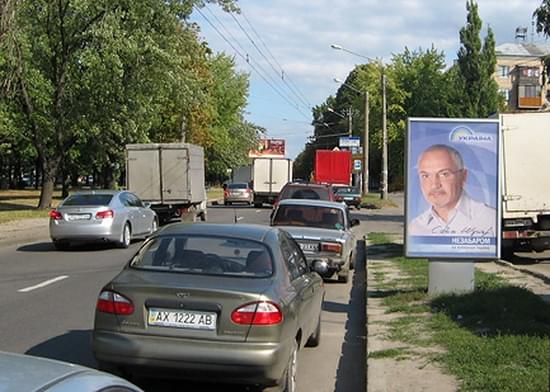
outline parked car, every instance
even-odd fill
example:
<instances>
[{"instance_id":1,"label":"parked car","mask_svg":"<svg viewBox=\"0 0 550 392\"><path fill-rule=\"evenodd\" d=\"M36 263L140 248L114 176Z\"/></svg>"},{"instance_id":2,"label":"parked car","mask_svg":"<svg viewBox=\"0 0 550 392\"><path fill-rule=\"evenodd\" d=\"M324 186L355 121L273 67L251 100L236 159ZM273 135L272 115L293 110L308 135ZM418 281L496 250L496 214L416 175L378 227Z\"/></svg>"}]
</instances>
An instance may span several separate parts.
<instances>
[{"instance_id":1,"label":"parked car","mask_svg":"<svg viewBox=\"0 0 550 392\"><path fill-rule=\"evenodd\" d=\"M282 189L274 205L274 208L281 200L288 199L298 199L321 200L333 201L335 200L332 186L328 184L322 184L298 182L288 182Z\"/></svg>"},{"instance_id":2,"label":"parked car","mask_svg":"<svg viewBox=\"0 0 550 392\"><path fill-rule=\"evenodd\" d=\"M66 362L27 355L5 352L0 352L0 390L5 391L50 392L144 392L139 387L117 376L82 366Z\"/></svg>"},{"instance_id":3,"label":"parked car","mask_svg":"<svg viewBox=\"0 0 550 392\"><path fill-rule=\"evenodd\" d=\"M238 224L186 224L176 223L163 228L146 241L137 253L118 275L101 290L97 303L92 341L93 352L101 368L132 373L137 368L141 374L148 369L154 374L164 371L176 371L179 377L198 380L210 380L259 386L282 385L285 391L295 391L297 351L304 346L316 346L320 339L320 319L324 290L322 277L309 266L300 248L288 233L276 227ZM312 267L322 272L321 263L314 263Z\"/></svg>"},{"instance_id":4,"label":"parked car","mask_svg":"<svg viewBox=\"0 0 550 392\"><path fill-rule=\"evenodd\" d=\"M104 190L96 191L82 191L69 196L55 209L50 212L49 232L54 245L59 250L67 249L72 242L91 241L104 241L116 243L119 247L127 248L133 238L146 237L157 231L158 225L158 218L155 212L149 208L149 204L144 204L135 194L126 191Z\"/></svg>"},{"instance_id":5,"label":"parked car","mask_svg":"<svg viewBox=\"0 0 550 392\"><path fill-rule=\"evenodd\" d=\"M348 207L342 203L317 200L305 200L287 199L280 202L274 212L271 224L284 229L297 241L309 262L322 261L324 271L321 275L325 278L330 278L336 273L340 282L348 282L349 270L354 268L354 251L356 247L356 237L351 228L359 224L359 220L350 218Z\"/></svg>"},{"instance_id":6,"label":"parked car","mask_svg":"<svg viewBox=\"0 0 550 392\"><path fill-rule=\"evenodd\" d=\"M249 205L253 204L254 198L254 194L252 190L246 182L236 182L234 183L228 183L224 190L224 204L229 205L233 203L245 203Z\"/></svg>"},{"instance_id":7,"label":"parked car","mask_svg":"<svg viewBox=\"0 0 550 392\"><path fill-rule=\"evenodd\" d=\"M359 188L351 186L345 185L333 185L333 189L335 196L335 201L343 202L349 206L355 206L359 210L361 207L362 201L362 197Z\"/></svg>"}]
</instances>

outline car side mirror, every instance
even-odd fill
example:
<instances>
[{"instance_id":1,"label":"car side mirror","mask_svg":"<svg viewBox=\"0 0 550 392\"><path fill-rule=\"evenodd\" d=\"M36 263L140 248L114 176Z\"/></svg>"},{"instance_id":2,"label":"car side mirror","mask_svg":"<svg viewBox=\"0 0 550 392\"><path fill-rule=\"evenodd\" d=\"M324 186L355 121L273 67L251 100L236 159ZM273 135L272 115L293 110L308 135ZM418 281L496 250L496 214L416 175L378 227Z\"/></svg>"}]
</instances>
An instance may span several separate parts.
<instances>
[{"instance_id":1,"label":"car side mirror","mask_svg":"<svg viewBox=\"0 0 550 392\"><path fill-rule=\"evenodd\" d=\"M357 219L352 219L351 221L351 225L352 227L360 225L360 221Z\"/></svg>"},{"instance_id":2,"label":"car side mirror","mask_svg":"<svg viewBox=\"0 0 550 392\"><path fill-rule=\"evenodd\" d=\"M317 259L318 260L313 260L311 263L311 269L315 272L322 276L326 274L327 273L329 269L328 264L326 261Z\"/></svg>"},{"instance_id":3,"label":"car side mirror","mask_svg":"<svg viewBox=\"0 0 550 392\"><path fill-rule=\"evenodd\" d=\"M149 202L143 202L143 206L146 208L150 208L152 204Z\"/></svg>"}]
</instances>

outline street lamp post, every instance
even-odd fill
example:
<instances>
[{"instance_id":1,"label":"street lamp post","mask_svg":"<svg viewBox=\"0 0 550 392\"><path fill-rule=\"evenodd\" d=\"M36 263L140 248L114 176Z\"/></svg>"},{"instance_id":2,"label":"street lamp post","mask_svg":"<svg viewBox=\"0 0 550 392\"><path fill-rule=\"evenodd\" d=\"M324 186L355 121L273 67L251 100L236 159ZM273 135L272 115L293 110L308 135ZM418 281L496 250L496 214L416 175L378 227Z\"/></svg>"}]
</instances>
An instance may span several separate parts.
<instances>
[{"instance_id":1,"label":"street lamp post","mask_svg":"<svg viewBox=\"0 0 550 392\"><path fill-rule=\"evenodd\" d=\"M351 106L347 112L347 117L331 108L332 107L328 107L327 110L332 113L342 118L343 119L347 119L348 121L348 136L352 136L352 111Z\"/></svg>"},{"instance_id":2,"label":"street lamp post","mask_svg":"<svg viewBox=\"0 0 550 392\"><path fill-rule=\"evenodd\" d=\"M388 139L386 121L387 114L386 113L386 77L383 63L380 60L381 71L382 105L382 124L383 142L382 151L381 196L382 199L388 199L388 152L387 147ZM369 61L376 61L371 58L352 51L336 44L331 44L331 48L337 50L341 50L354 55L365 59Z\"/></svg>"},{"instance_id":3,"label":"street lamp post","mask_svg":"<svg viewBox=\"0 0 550 392\"><path fill-rule=\"evenodd\" d=\"M363 152L363 174L362 191L363 195L367 195L369 192L369 126L369 94L367 90L363 92L337 78L334 78L334 81L343 85L349 88L359 94L364 94L364 129Z\"/></svg>"}]
</instances>

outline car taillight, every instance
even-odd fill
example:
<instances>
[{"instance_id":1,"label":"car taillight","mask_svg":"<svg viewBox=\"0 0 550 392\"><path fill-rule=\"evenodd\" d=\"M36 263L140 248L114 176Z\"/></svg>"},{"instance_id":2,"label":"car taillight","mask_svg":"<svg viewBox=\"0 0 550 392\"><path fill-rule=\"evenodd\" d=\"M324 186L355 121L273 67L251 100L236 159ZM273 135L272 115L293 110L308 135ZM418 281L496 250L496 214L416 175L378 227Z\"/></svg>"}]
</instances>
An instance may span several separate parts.
<instances>
[{"instance_id":1,"label":"car taillight","mask_svg":"<svg viewBox=\"0 0 550 392\"><path fill-rule=\"evenodd\" d=\"M59 211L55 210L51 210L49 213L49 217L52 219L57 220L59 220L63 219L62 215Z\"/></svg>"},{"instance_id":2,"label":"car taillight","mask_svg":"<svg viewBox=\"0 0 550 392\"><path fill-rule=\"evenodd\" d=\"M224 192L224 197L227 197L229 194L229 190L225 189Z\"/></svg>"},{"instance_id":3,"label":"car taillight","mask_svg":"<svg viewBox=\"0 0 550 392\"><path fill-rule=\"evenodd\" d=\"M335 201L342 201L343 199L343 197L341 196L335 196Z\"/></svg>"},{"instance_id":4,"label":"car taillight","mask_svg":"<svg viewBox=\"0 0 550 392\"><path fill-rule=\"evenodd\" d=\"M100 219L113 218L114 216L114 211L112 210L108 210L104 211L100 211L95 214L96 219Z\"/></svg>"},{"instance_id":5,"label":"car taillight","mask_svg":"<svg viewBox=\"0 0 550 392\"><path fill-rule=\"evenodd\" d=\"M123 315L128 315L134 313L134 306L132 302L127 298L117 293L110 291L102 291L99 296L96 307L97 310L106 313L116 314Z\"/></svg>"},{"instance_id":6,"label":"car taillight","mask_svg":"<svg viewBox=\"0 0 550 392\"><path fill-rule=\"evenodd\" d=\"M234 310L231 315L231 319L235 324L254 325L273 325L278 324L283 320L283 316L279 306L272 302L262 301L244 305Z\"/></svg>"},{"instance_id":7,"label":"car taillight","mask_svg":"<svg viewBox=\"0 0 550 392\"><path fill-rule=\"evenodd\" d=\"M338 243L328 243L324 242L320 244L321 250L321 251L332 252L336 253L341 254L342 250L342 245Z\"/></svg>"}]
</instances>

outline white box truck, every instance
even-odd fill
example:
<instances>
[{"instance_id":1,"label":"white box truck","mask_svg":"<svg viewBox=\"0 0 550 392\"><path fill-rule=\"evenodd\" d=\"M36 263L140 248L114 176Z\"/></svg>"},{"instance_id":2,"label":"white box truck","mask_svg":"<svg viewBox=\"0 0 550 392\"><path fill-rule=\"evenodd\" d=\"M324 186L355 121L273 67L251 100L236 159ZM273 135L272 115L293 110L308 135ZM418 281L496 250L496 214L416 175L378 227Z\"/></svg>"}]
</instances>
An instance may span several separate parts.
<instances>
[{"instance_id":1,"label":"white box truck","mask_svg":"<svg viewBox=\"0 0 550 392\"><path fill-rule=\"evenodd\" d=\"M285 158L277 158L259 157L252 159L251 165L241 167L234 169L232 178L233 182L247 182L251 184L254 194L254 203L255 207L261 207L264 203L273 204L284 185L292 180L293 161Z\"/></svg>"},{"instance_id":2,"label":"white box truck","mask_svg":"<svg viewBox=\"0 0 550 392\"><path fill-rule=\"evenodd\" d=\"M504 258L509 257L515 251L542 251L550 247L550 112L533 112L529 113L512 113L500 114L502 142L502 215L502 254Z\"/></svg>"},{"instance_id":3,"label":"white box truck","mask_svg":"<svg viewBox=\"0 0 550 392\"><path fill-rule=\"evenodd\" d=\"M162 224L176 217L185 221L206 220L207 214L206 206L207 200L205 185L204 152L202 147L187 143L154 144L132 144L126 145L126 188L138 195L143 201L151 204L151 208L156 211Z\"/></svg>"}]
</instances>

